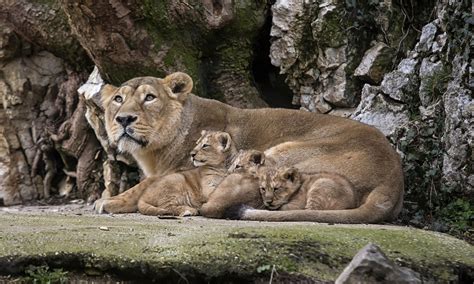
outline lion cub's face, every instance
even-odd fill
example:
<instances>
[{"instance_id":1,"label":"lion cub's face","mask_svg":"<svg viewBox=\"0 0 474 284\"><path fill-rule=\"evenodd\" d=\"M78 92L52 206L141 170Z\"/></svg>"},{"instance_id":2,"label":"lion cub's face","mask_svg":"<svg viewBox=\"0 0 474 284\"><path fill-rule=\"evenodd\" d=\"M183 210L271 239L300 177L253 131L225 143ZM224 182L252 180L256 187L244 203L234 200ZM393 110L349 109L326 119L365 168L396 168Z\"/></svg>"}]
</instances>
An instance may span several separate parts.
<instances>
[{"instance_id":1,"label":"lion cub's face","mask_svg":"<svg viewBox=\"0 0 474 284\"><path fill-rule=\"evenodd\" d=\"M105 111L105 126L110 142L118 147L119 151L132 153L145 149L156 149L171 143L178 132L176 125L181 116L182 105L192 88L192 80L187 74L176 72L163 79L151 77L144 77L136 78L126 82L119 88L107 84L101 92L102 100Z\"/></svg>"},{"instance_id":2,"label":"lion cub's face","mask_svg":"<svg viewBox=\"0 0 474 284\"><path fill-rule=\"evenodd\" d=\"M230 135L228 133L219 131L208 131L204 130L201 132L201 136L196 143L196 147L191 151L191 159L195 167L206 165L215 166L224 166L226 161L236 152L233 142Z\"/></svg>"},{"instance_id":3,"label":"lion cub's face","mask_svg":"<svg viewBox=\"0 0 474 284\"><path fill-rule=\"evenodd\" d=\"M228 170L231 173L248 173L254 175L256 175L258 168L265 163L265 157L264 153L256 150L240 150L237 156L233 160L231 165Z\"/></svg>"},{"instance_id":4,"label":"lion cub's face","mask_svg":"<svg viewBox=\"0 0 474 284\"><path fill-rule=\"evenodd\" d=\"M296 168L289 168L281 169L271 167L265 168L259 171L258 175L260 187L260 192L265 206L270 209L274 210L289 202L290 199L295 192L298 191L302 184L301 175Z\"/></svg>"}]
</instances>

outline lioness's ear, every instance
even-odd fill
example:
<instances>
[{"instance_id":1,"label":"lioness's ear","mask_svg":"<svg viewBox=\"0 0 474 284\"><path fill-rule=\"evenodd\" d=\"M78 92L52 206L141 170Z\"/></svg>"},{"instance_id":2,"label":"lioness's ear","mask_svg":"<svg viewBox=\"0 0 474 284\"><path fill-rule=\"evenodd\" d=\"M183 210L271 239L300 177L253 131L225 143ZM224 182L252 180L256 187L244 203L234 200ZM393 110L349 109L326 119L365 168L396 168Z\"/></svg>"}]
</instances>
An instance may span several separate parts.
<instances>
[{"instance_id":1,"label":"lioness's ear","mask_svg":"<svg viewBox=\"0 0 474 284\"><path fill-rule=\"evenodd\" d=\"M101 101L102 105L104 105L108 103L113 96L117 90L118 88L112 85L108 84L107 84L103 86L100 92L101 96Z\"/></svg>"},{"instance_id":2,"label":"lioness's ear","mask_svg":"<svg viewBox=\"0 0 474 284\"><path fill-rule=\"evenodd\" d=\"M161 81L163 85L169 88L169 94L171 97L180 101L184 101L187 97L187 96L192 90L193 86L193 82L192 78L188 75L182 72L176 72L167 76Z\"/></svg>"},{"instance_id":3,"label":"lioness's ear","mask_svg":"<svg viewBox=\"0 0 474 284\"><path fill-rule=\"evenodd\" d=\"M286 169L283 174L283 178L290 181L290 182L294 182L296 179L298 175L298 170L296 168L292 167L287 169Z\"/></svg>"},{"instance_id":4,"label":"lioness's ear","mask_svg":"<svg viewBox=\"0 0 474 284\"><path fill-rule=\"evenodd\" d=\"M201 132L201 136L203 136L207 134L207 131L206 130L202 130Z\"/></svg>"},{"instance_id":5,"label":"lioness's ear","mask_svg":"<svg viewBox=\"0 0 474 284\"><path fill-rule=\"evenodd\" d=\"M227 133L222 133L218 135L218 140L221 145L223 149L223 152L225 152L229 150L231 146L231 142L232 143L230 135Z\"/></svg>"},{"instance_id":6,"label":"lioness's ear","mask_svg":"<svg viewBox=\"0 0 474 284\"><path fill-rule=\"evenodd\" d=\"M255 164L258 165L263 165L265 161L265 157L264 153L263 153L259 151L253 151L250 156L250 161Z\"/></svg>"}]
</instances>

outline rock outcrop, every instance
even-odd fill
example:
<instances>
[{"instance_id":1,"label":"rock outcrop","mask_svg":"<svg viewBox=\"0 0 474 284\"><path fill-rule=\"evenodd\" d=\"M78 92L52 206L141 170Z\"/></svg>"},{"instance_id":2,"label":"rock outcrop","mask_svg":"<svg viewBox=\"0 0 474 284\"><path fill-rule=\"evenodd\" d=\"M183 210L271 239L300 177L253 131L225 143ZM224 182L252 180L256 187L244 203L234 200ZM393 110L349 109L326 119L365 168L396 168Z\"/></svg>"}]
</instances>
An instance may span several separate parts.
<instances>
[{"instance_id":1,"label":"rock outcrop","mask_svg":"<svg viewBox=\"0 0 474 284\"><path fill-rule=\"evenodd\" d=\"M379 247L375 244L369 243L357 253L349 264L339 276L334 283L339 284L362 283L422 283L419 274L408 268L400 267L392 261L388 259Z\"/></svg>"},{"instance_id":2,"label":"rock outcrop","mask_svg":"<svg viewBox=\"0 0 474 284\"><path fill-rule=\"evenodd\" d=\"M388 137L403 157L406 180L407 219L419 225L418 220L443 220L449 222L456 220L465 228L465 222L472 224L459 210L474 211L474 180L472 158L474 114L471 47L473 26L472 9L466 2L440 1L436 2L419 1L410 7L390 1L370 1L365 4L353 1L304 1L280 0L273 4L272 43L270 56L274 65L280 68L294 94L293 102L310 111L345 116L377 127Z\"/></svg>"}]
</instances>

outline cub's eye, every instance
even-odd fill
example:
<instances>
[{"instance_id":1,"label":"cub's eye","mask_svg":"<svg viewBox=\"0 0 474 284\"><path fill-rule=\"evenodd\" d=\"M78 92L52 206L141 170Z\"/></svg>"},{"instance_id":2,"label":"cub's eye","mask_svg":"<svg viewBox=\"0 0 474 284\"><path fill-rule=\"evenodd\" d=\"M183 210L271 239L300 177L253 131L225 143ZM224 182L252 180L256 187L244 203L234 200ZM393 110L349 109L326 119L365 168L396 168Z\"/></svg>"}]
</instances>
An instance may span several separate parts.
<instances>
[{"instance_id":1,"label":"cub's eye","mask_svg":"<svg viewBox=\"0 0 474 284\"><path fill-rule=\"evenodd\" d=\"M280 189L278 188L275 188L273 189L275 193L277 191Z\"/></svg>"},{"instance_id":2,"label":"cub's eye","mask_svg":"<svg viewBox=\"0 0 474 284\"><path fill-rule=\"evenodd\" d=\"M145 101L151 101L155 99L157 97L155 95L151 94L147 94L145 98Z\"/></svg>"},{"instance_id":3,"label":"cub's eye","mask_svg":"<svg viewBox=\"0 0 474 284\"><path fill-rule=\"evenodd\" d=\"M203 149L208 148L211 146L207 144L204 144L202 147Z\"/></svg>"},{"instance_id":4,"label":"cub's eye","mask_svg":"<svg viewBox=\"0 0 474 284\"><path fill-rule=\"evenodd\" d=\"M113 100L118 103L122 103L123 102L123 98L120 96L118 95L114 97Z\"/></svg>"},{"instance_id":5,"label":"cub's eye","mask_svg":"<svg viewBox=\"0 0 474 284\"><path fill-rule=\"evenodd\" d=\"M258 188L260 189L260 191L264 192L265 190L265 188L263 187Z\"/></svg>"},{"instance_id":6,"label":"cub's eye","mask_svg":"<svg viewBox=\"0 0 474 284\"><path fill-rule=\"evenodd\" d=\"M234 168L238 169L243 167L240 165L235 165L237 166Z\"/></svg>"}]
</instances>

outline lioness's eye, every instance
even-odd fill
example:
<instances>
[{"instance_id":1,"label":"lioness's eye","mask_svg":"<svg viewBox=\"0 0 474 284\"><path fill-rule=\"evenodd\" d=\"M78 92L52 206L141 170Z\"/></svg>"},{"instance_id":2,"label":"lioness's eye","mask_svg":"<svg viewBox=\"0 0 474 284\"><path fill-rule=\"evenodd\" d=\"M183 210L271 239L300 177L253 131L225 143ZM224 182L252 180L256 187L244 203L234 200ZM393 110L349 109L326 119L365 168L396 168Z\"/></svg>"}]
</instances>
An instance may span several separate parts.
<instances>
[{"instance_id":1,"label":"lioness's eye","mask_svg":"<svg viewBox=\"0 0 474 284\"><path fill-rule=\"evenodd\" d=\"M118 103L122 103L123 102L123 98L120 96L118 95L114 97L113 100Z\"/></svg>"},{"instance_id":2,"label":"lioness's eye","mask_svg":"<svg viewBox=\"0 0 474 284\"><path fill-rule=\"evenodd\" d=\"M155 95L151 94L147 94L145 98L145 101L151 101L155 99L157 97Z\"/></svg>"},{"instance_id":3,"label":"lioness's eye","mask_svg":"<svg viewBox=\"0 0 474 284\"><path fill-rule=\"evenodd\" d=\"M236 165L236 169L242 168L242 166L240 165Z\"/></svg>"},{"instance_id":4,"label":"lioness's eye","mask_svg":"<svg viewBox=\"0 0 474 284\"><path fill-rule=\"evenodd\" d=\"M207 148L211 145L205 144L201 147L204 149L205 148Z\"/></svg>"}]
</instances>

